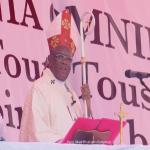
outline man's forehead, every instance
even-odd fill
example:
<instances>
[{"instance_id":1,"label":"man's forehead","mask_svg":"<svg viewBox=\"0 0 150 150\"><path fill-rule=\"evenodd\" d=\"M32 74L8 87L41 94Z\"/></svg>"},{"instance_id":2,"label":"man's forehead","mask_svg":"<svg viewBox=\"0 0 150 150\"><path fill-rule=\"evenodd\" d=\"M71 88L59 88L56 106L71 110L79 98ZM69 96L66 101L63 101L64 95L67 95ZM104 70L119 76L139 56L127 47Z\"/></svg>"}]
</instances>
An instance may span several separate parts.
<instances>
[{"instance_id":1,"label":"man's forehead","mask_svg":"<svg viewBox=\"0 0 150 150\"><path fill-rule=\"evenodd\" d=\"M67 47L63 46L59 46L50 50L52 51L50 52L57 54L62 54L72 57L72 53L71 52Z\"/></svg>"}]
</instances>

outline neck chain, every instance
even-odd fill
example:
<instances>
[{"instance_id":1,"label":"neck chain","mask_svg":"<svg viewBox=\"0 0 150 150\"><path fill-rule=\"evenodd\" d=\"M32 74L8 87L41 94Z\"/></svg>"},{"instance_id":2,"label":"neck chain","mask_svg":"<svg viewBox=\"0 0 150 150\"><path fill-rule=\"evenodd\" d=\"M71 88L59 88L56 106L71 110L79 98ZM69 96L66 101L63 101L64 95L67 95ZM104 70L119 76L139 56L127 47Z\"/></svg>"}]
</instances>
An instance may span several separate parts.
<instances>
[{"instance_id":1,"label":"neck chain","mask_svg":"<svg viewBox=\"0 0 150 150\"><path fill-rule=\"evenodd\" d=\"M76 102L76 100L74 100L73 92L70 90L65 81L65 84L64 84L67 91L68 92L71 94L71 100L72 98L71 106L73 106Z\"/></svg>"}]
</instances>

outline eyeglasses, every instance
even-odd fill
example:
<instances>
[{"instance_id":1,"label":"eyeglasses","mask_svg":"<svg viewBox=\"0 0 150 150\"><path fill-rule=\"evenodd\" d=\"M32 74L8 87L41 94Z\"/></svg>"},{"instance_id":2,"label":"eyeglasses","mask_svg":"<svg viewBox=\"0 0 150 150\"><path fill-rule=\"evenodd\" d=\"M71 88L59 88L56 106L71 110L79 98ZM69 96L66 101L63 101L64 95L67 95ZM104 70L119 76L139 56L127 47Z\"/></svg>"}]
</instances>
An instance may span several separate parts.
<instances>
[{"instance_id":1,"label":"eyeglasses","mask_svg":"<svg viewBox=\"0 0 150 150\"><path fill-rule=\"evenodd\" d=\"M53 54L56 60L60 62L64 61L68 61L66 62L70 63L72 62L72 57L69 57L63 54Z\"/></svg>"}]
</instances>

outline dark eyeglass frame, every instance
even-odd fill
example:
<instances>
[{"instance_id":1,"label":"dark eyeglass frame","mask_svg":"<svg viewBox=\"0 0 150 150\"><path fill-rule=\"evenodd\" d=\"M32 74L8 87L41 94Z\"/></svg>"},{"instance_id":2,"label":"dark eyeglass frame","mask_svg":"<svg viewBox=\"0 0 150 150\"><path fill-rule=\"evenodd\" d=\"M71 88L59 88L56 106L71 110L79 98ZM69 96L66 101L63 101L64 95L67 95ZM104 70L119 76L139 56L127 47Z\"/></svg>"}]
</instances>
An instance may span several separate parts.
<instances>
[{"instance_id":1,"label":"dark eyeglass frame","mask_svg":"<svg viewBox=\"0 0 150 150\"><path fill-rule=\"evenodd\" d=\"M72 57L69 57L63 54L59 53L55 54L57 53L51 53L58 62L68 61L66 62L71 63L72 63Z\"/></svg>"}]
</instances>

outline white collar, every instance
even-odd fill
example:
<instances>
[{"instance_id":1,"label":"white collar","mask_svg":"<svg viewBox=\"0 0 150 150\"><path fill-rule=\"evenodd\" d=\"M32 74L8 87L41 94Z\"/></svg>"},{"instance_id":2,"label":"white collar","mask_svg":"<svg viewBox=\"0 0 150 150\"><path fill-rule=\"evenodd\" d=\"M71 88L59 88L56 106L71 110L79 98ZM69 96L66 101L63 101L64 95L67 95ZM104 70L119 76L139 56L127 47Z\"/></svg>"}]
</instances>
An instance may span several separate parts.
<instances>
[{"instance_id":1,"label":"white collar","mask_svg":"<svg viewBox=\"0 0 150 150\"><path fill-rule=\"evenodd\" d=\"M43 71L43 75L45 78L46 76L49 81L54 80L58 83L60 84L64 84L66 82L67 83L66 79L65 81L61 81L57 79L49 68L47 68Z\"/></svg>"}]
</instances>

